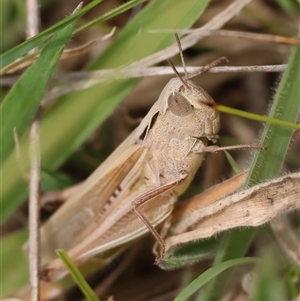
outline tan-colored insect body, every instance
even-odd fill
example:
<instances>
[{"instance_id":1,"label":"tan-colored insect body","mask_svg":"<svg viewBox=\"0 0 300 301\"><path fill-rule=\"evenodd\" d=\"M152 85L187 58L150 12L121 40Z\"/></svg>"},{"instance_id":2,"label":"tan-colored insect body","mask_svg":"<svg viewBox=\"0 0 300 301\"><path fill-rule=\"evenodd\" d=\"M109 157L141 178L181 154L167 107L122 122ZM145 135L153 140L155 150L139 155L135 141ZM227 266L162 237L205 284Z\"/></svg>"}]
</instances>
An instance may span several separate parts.
<instances>
[{"instance_id":1,"label":"tan-colored insect body","mask_svg":"<svg viewBox=\"0 0 300 301\"><path fill-rule=\"evenodd\" d=\"M162 92L158 100L138 127L96 171L92 174L78 190L47 222L41 229L42 245L42 253L46 262L55 256L54 249L61 248L67 250L73 261L79 265L95 255L132 240L150 230L163 247L163 242L154 227L166 219L172 211L174 203L179 195L186 190L202 162L206 149L207 140L216 141L220 125L219 113L211 106L215 103L205 91L190 80L183 81L179 78L172 78ZM55 259L43 269L42 275L44 279L55 280L62 278L68 271L59 259Z\"/></svg>"},{"instance_id":2,"label":"tan-colored insect body","mask_svg":"<svg viewBox=\"0 0 300 301\"><path fill-rule=\"evenodd\" d=\"M65 276L68 272L61 260L56 258L55 249L65 249L75 264L80 265L95 256L131 241L149 231L153 234L160 248L155 261L157 265L165 253L165 242L154 227L163 222L172 212L174 203L190 184L196 172L201 165L206 152L213 152L233 149L254 148L250 145L221 147L215 145L207 146L208 139L216 143L220 126L219 112L214 109L214 101L204 90L188 79L208 70L225 59L222 58L202 68L200 72L188 75L185 71L185 79L180 77L175 67L171 64L177 76L169 81L157 100L141 123L131 134L78 189L46 223L41 230L42 261L47 264L42 268L41 277L45 280L55 281ZM182 51L178 37L176 36L183 63Z\"/></svg>"}]
</instances>

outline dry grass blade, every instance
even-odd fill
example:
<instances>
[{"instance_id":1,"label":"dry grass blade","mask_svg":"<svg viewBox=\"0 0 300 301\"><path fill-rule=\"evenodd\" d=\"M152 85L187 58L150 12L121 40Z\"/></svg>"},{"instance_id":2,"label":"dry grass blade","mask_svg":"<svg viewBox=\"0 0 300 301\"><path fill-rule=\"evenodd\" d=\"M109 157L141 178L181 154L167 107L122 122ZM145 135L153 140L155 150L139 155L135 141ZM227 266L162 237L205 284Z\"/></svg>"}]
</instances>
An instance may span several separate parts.
<instances>
[{"instance_id":1,"label":"dry grass blade","mask_svg":"<svg viewBox=\"0 0 300 301\"><path fill-rule=\"evenodd\" d=\"M299 45L300 43L300 39L295 37L280 36L276 35L268 34L263 34L247 32L242 31L224 30L209 30L206 32L200 29L192 29L174 30L170 30L166 29L168 30L156 30L152 33L167 32L186 34L192 34L190 33L199 34L205 34L205 32L207 36L213 36L211 35L230 37L244 39L255 40L265 42L279 43L283 44L292 45Z\"/></svg>"},{"instance_id":2,"label":"dry grass blade","mask_svg":"<svg viewBox=\"0 0 300 301\"><path fill-rule=\"evenodd\" d=\"M199 28L199 32L197 35L191 34L181 39L181 45L183 50L184 50L194 45L202 39L207 36L207 32L210 30L215 30L219 29L241 11L244 7L248 5L252 0L236 0L223 11L217 15L204 25L203 27ZM174 44L168 47L163 50L158 52L130 65L131 67L136 66L142 67L149 66L160 62L166 60L171 57L179 53L178 47L176 43ZM199 34L203 31L204 34Z\"/></svg>"},{"instance_id":3,"label":"dry grass blade","mask_svg":"<svg viewBox=\"0 0 300 301\"><path fill-rule=\"evenodd\" d=\"M40 298L39 273L40 265L40 240L39 225L40 215L39 206L40 184L40 180L41 176L40 174L41 164L39 139L40 131L40 117L38 113L34 119L31 126L30 133L30 137L31 141L30 145L31 161L30 177L29 196L29 231L30 235L29 240L29 253L30 275L30 281L32 290L31 293L31 300L34 301L34 300L38 301Z\"/></svg>"},{"instance_id":4,"label":"dry grass blade","mask_svg":"<svg viewBox=\"0 0 300 301\"><path fill-rule=\"evenodd\" d=\"M43 102L43 106L46 107L51 105L53 100L57 99L57 98L73 91L78 91L83 90L101 83L108 83L120 78L134 78L163 75L174 74L173 68L167 67L150 67L146 68L130 67L129 68L106 70L83 72L76 72L54 76L55 78L64 79L76 79L80 78L84 80L78 80L64 86L51 89L48 93ZM208 72L210 73L233 72L284 72L286 65L282 64L283 65L261 66L253 66L231 67L233 66L215 67L211 68ZM187 72L193 73L201 70L201 66L197 67L187 67ZM184 69L181 67L176 68L178 72L184 74Z\"/></svg>"},{"instance_id":5,"label":"dry grass blade","mask_svg":"<svg viewBox=\"0 0 300 301\"><path fill-rule=\"evenodd\" d=\"M194 212L191 214L198 214L198 220L192 225L188 222L189 216L187 215L181 220L170 228L171 232L177 234L166 239L167 251L180 244L201 239L210 237L222 231L238 227L260 226L283 214L300 208L299 200L300 196L300 173L294 173L282 177L237 193L205 206L203 206L199 212ZM188 227L194 229L189 231Z\"/></svg>"},{"instance_id":6,"label":"dry grass blade","mask_svg":"<svg viewBox=\"0 0 300 301\"><path fill-rule=\"evenodd\" d=\"M38 34L39 30L40 22L39 0L27 0L26 3L27 23L27 37L28 39Z\"/></svg>"},{"instance_id":7,"label":"dry grass blade","mask_svg":"<svg viewBox=\"0 0 300 301\"><path fill-rule=\"evenodd\" d=\"M90 71L77 71L65 73L54 74L52 77L53 80L76 81L62 87L51 89L47 98L47 101L58 96L62 96L71 91L77 91L105 82L110 82L117 79L128 78L135 78L166 75L173 75L174 73L173 68L167 67L138 67L117 69ZM286 68L286 64L280 64L278 65L246 66L225 66L213 67L206 72L211 73L234 73L242 72L246 73L255 72L284 72ZM0 86L12 86L19 78L19 76L8 76L1 78ZM188 73L193 73L199 71L202 67L187 66ZM180 74L184 74L184 67L175 67Z\"/></svg>"},{"instance_id":8,"label":"dry grass blade","mask_svg":"<svg viewBox=\"0 0 300 301\"><path fill-rule=\"evenodd\" d=\"M92 48L99 43L104 41L112 37L115 32L116 27L114 27L111 31L111 32L104 36L99 38L96 38L80 46L68 49L65 49L62 54L60 60L61 60L84 54L88 52ZM31 54L26 57L24 57L20 59L18 59L7 66L3 69L3 73L11 74L19 70L29 66L36 62L39 57L39 53L36 53L34 56Z\"/></svg>"},{"instance_id":9,"label":"dry grass blade","mask_svg":"<svg viewBox=\"0 0 300 301\"><path fill-rule=\"evenodd\" d=\"M40 241L39 229L40 213L39 208L40 180L41 177L40 172L41 167L40 148L40 142L39 138L40 134L40 115L38 110L34 118L30 128L30 155L31 159L30 168L29 200L29 231L30 235L29 240L29 266L31 290L31 301L40 301L40 283L39 279L40 257ZM38 34L40 25L40 18L39 1L35 0L26 0L27 18L27 37L28 39Z\"/></svg>"},{"instance_id":10,"label":"dry grass blade","mask_svg":"<svg viewBox=\"0 0 300 301\"><path fill-rule=\"evenodd\" d=\"M247 172L246 171L233 177L225 181L206 190L202 193L187 200L179 204L174 211L172 215L172 220L174 224L179 220L188 216L188 224L185 223L185 227L187 228L194 224L199 218L199 213L196 212L202 207L210 204L232 193L238 189L241 188L245 181L247 176ZM194 220L192 214L195 213L196 215ZM182 232L186 230L183 229L178 232Z\"/></svg>"}]
</instances>

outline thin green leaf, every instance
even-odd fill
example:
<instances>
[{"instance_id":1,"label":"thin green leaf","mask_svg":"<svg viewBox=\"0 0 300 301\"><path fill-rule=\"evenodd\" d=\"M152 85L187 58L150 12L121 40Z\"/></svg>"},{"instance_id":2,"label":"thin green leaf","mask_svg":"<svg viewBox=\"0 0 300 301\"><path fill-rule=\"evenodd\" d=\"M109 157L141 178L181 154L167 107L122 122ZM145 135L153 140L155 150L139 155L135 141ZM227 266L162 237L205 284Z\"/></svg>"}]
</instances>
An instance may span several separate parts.
<instances>
[{"instance_id":1,"label":"thin green leaf","mask_svg":"<svg viewBox=\"0 0 300 301\"><path fill-rule=\"evenodd\" d=\"M51 27L37 35L27 40L1 55L0 56L0 70L1 70L10 63L29 52L32 49L38 46L49 38L53 34L58 31L89 11L96 6L104 0L98 0L90 3L80 10L76 15L72 15L57 23ZM125 3L107 13L102 16L97 18L74 31L74 34L76 34L87 28L92 26L97 23L102 22L118 15L119 14L124 12L141 3L145 2L147 0L132 0Z\"/></svg>"},{"instance_id":2,"label":"thin green leaf","mask_svg":"<svg viewBox=\"0 0 300 301\"><path fill-rule=\"evenodd\" d=\"M73 14L44 31L37 35L27 40L8 51L0 55L0 70L18 58L26 54L31 50L35 48L45 41L53 34L67 26L74 23L78 18L103 1L104 0L95 0L83 8L74 14Z\"/></svg>"},{"instance_id":3,"label":"thin green leaf","mask_svg":"<svg viewBox=\"0 0 300 301\"><path fill-rule=\"evenodd\" d=\"M74 33L75 34L84 30L98 23L102 22L118 15L125 12L130 9L142 3L148 1L146 0L131 0L119 6L100 17L97 18L89 22L77 29Z\"/></svg>"},{"instance_id":4,"label":"thin green leaf","mask_svg":"<svg viewBox=\"0 0 300 301\"><path fill-rule=\"evenodd\" d=\"M240 173L242 172L239 166L232 156L228 151L226 151L224 152L227 159L231 167L235 173L236 174Z\"/></svg>"},{"instance_id":5,"label":"thin green leaf","mask_svg":"<svg viewBox=\"0 0 300 301\"><path fill-rule=\"evenodd\" d=\"M217 110L221 112L242 117L253 120L269 123L285 127L289 127L293 129L300 129L300 125L295 123L280 119L269 116L264 116L236 109L232 108L222 105L216 105Z\"/></svg>"},{"instance_id":6,"label":"thin green leaf","mask_svg":"<svg viewBox=\"0 0 300 301\"><path fill-rule=\"evenodd\" d=\"M261 145L267 147L267 151L257 152L255 156L244 187L250 187L268 179L276 177L280 171L284 161L289 145L293 129L273 124L267 124L261 138ZM289 60L287 68L282 78L275 97L269 116L272 118L281 119L292 123L296 123L300 112L299 86L300 78L300 46L294 47Z\"/></svg>"},{"instance_id":7,"label":"thin green leaf","mask_svg":"<svg viewBox=\"0 0 300 301\"><path fill-rule=\"evenodd\" d=\"M1 156L2 160L10 153L14 146L13 131L15 128L19 136L22 136L38 108L47 90L49 80L52 73L53 69L60 57L66 44L70 39L76 23L76 19L62 30L55 34L49 42L43 49L39 58L35 64L28 68L6 96L0 107L1 126L0 135L0 140L2 144L1 151Z\"/></svg>"},{"instance_id":8,"label":"thin green leaf","mask_svg":"<svg viewBox=\"0 0 300 301\"><path fill-rule=\"evenodd\" d=\"M268 148L266 151L257 152L253 160L244 188L249 187L262 182L268 179L276 177L280 171L284 161L293 130L294 129L273 124L267 124L262 135L260 144ZM271 118L282 119L292 123L296 123L300 110L299 92L300 72L300 47L295 47L292 52L288 64L288 66L282 78L279 86L269 115ZM223 255L223 260L241 257L245 254L255 234L255 228L231 231L228 238L228 244L218 252ZM225 289L230 278L230 272L220 276L212 281L198 300L219 300L223 295ZM218 290L215 289L218 282Z\"/></svg>"},{"instance_id":9,"label":"thin green leaf","mask_svg":"<svg viewBox=\"0 0 300 301\"><path fill-rule=\"evenodd\" d=\"M56 250L56 252L59 256L68 269L73 279L76 283L82 292L89 301L100 301L81 273L79 270L72 261L70 257L68 255L64 250Z\"/></svg>"},{"instance_id":10,"label":"thin green leaf","mask_svg":"<svg viewBox=\"0 0 300 301\"><path fill-rule=\"evenodd\" d=\"M238 266L238 265L251 264L259 262L259 259L255 258L245 257L246 258L241 258L229 260L221 263L218 265L214 266L207 270L203 273L186 287L174 300L175 301L185 301L207 283L212 279L226 270L230 268Z\"/></svg>"},{"instance_id":11,"label":"thin green leaf","mask_svg":"<svg viewBox=\"0 0 300 301\"><path fill-rule=\"evenodd\" d=\"M247 250L250 244L255 232L255 228L248 228L250 229L234 230L229 233L225 233L222 240L218 251L215 258L213 266L216 266L227 260L231 260L243 256ZM219 300L221 295L223 297L223 289L227 287L228 280L230 279L230 275L231 271L226 271L221 275L211 280L204 288L196 301ZM223 282L220 284L220 277ZM214 289L218 286L218 290ZM240 242L237 244L236 242Z\"/></svg>"}]
</instances>

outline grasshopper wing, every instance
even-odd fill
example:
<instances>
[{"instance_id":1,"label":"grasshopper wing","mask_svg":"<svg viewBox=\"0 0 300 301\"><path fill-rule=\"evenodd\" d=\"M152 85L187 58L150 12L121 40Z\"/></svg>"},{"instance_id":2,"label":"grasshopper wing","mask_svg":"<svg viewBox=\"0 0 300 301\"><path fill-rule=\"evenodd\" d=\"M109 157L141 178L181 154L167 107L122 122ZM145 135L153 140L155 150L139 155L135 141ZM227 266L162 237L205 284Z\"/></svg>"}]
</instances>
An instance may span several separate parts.
<instances>
[{"instance_id":1,"label":"grasshopper wing","mask_svg":"<svg viewBox=\"0 0 300 301\"><path fill-rule=\"evenodd\" d=\"M55 245L50 246L53 256L55 248L64 248L76 265L82 264L98 254L124 244L148 232L149 230L134 211L131 203L141 196L151 194L151 192L159 190L159 186L156 175L148 164L155 155L150 148L141 147L134 143L133 133L84 183L77 195L70 198L62 208L55 213L42 229L42 242L43 252L47 251L47 240L52 241L51 237L54 237ZM143 210L154 227L165 220L171 214L177 196L169 191L159 193L143 206ZM41 275L44 280L56 281L69 273L59 258L53 260L43 268ZM61 235L60 231L65 233Z\"/></svg>"},{"instance_id":2,"label":"grasshopper wing","mask_svg":"<svg viewBox=\"0 0 300 301\"><path fill-rule=\"evenodd\" d=\"M41 246L42 262L45 263L56 257L55 249L61 248L69 250L85 238L85 230L94 220L101 220L102 216L107 214L112 197L119 188L120 184L137 162L142 160L147 156L148 148L142 148L135 143L133 136L134 132L94 171L94 172L74 193L50 218L41 228Z\"/></svg>"}]
</instances>

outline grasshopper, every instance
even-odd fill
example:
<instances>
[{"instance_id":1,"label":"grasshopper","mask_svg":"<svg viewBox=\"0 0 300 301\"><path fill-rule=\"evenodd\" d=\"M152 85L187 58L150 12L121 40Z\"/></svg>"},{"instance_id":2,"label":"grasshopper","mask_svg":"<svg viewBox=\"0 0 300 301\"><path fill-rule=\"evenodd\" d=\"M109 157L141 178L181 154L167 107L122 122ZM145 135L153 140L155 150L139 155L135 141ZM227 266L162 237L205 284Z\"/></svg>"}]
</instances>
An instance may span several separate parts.
<instances>
[{"instance_id":1,"label":"grasshopper","mask_svg":"<svg viewBox=\"0 0 300 301\"><path fill-rule=\"evenodd\" d=\"M171 214L174 204L180 195L186 190L203 161L205 153L233 149L250 148L250 145L240 146L219 147L215 145L208 146L208 141L217 142L220 125L220 119L219 112L214 109L214 101L203 88L196 85L190 78L197 76L185 73L185 78L181 77L173 66L177 76L168 82L157 100L141 123L129 136L52 216L41 228L41 247L45 262L51 262L44 266L41 272L42 280L55 281L65 276L68 272L61 260L55 257L54 249L61 248L65 249L76 265L81 265L96 255L129 242L150 231L153 235L161 248L157 254L155 262L157 265L165 252L165 242L155 228L165 220ZM181 45L178 41L180 52L182 57Z\"/></svg>"}]
</instances>

